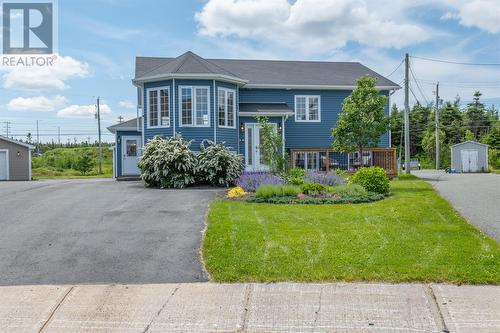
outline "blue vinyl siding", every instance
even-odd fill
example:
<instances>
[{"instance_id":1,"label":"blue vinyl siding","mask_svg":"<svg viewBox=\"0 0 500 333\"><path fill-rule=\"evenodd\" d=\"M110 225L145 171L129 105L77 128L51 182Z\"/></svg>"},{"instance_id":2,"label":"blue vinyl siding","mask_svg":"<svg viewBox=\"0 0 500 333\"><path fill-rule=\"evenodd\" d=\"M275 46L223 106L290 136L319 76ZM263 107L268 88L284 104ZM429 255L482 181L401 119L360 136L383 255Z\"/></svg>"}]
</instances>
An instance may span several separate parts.
<instances>
[{"instance_id":1,"label":"blue vinyl siding","mask_svg":"<svg viewBox=\"0 0 500 333\"><path fill-rule=\"evenodd\" d=\"M141 132L133 131L117 131L115 137L116 156L115 164L116 172L116 176L118 177L122 176L122 150L121 137L126 136L141 136Z\"/></svg>"},{"instance_id":2,"label":"blue vinyl siding","mask_svg":"<svg viewBox=\"0 0 500 333\"><path fill-rule=\"evenodd\" d=\"M331 132L336 125L342 106L344 100L352 91L326 90L296 90L274 89L240 89L240 102L269 102L286 102L290 108L294 110L295 95L319 95L321 100L321 122L295 122L295 116L290 116L285 124L285 144L287 149L292 148L331 148L333 140ZM379 147L389 147L388 132L381 137ZM388 104L386 107L386 112L388 115L389 109ZM387 95L386 90L382 93Z\"/></svg>"}]
</instances>

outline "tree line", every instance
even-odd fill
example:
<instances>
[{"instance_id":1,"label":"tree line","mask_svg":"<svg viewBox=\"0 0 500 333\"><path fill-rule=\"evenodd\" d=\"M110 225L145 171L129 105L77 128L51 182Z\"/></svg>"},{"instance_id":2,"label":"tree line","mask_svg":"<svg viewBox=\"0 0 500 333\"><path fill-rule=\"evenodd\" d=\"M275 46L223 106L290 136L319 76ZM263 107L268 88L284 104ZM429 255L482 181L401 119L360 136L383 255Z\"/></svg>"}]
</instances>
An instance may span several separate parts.
<instances>
[{"instance_id":1,"label":"tree line","mask_svg":"<svg viewBox=\"0 0 500 333\"><path fill-rule=\"evenodd\" d=\"M490 145L490 167L500 170L500 129L499 112L494 106L486 107L481 100L482 92L476 91L473 96L473 100L462 109L459 96L453 101L446 101L440 107L438 113L439 117L440 167L445 168L450 166L450 147L454 144L469 140L481 142ZM435 121L435 105L424 106L418 103L411 108L409 116L410 120L410 148L411 156L419 159L423 167L435 167L435 142L436 138ZM392 105L390 117L391 139L391 145L399 150L404 148L403 125L403 116L404 110Z\"/></svg>"}]
</instances>

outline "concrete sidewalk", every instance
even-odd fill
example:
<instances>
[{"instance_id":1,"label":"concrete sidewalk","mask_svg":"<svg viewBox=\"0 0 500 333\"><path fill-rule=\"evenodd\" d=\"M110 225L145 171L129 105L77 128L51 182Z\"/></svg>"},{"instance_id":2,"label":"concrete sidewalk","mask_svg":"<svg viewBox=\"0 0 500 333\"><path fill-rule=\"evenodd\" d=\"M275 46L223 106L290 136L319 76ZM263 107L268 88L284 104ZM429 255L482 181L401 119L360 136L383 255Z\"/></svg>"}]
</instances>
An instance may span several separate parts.
<instances>
[{"instance_id":1,"label":"concrete sidewalk","mask_svg":"<svg viewBox=\"0 0 500 333\"><path fill-rule=\"evenodd\" d=\"M7 332L342 332L500 332L500 286L459 286L440 284L382 284L360 283L300 284L290 283L264 284L231 284L193 283L189 284L114 285L46 286L14 286L0 287L0 332Z\"/></svg>"}]
</instances>

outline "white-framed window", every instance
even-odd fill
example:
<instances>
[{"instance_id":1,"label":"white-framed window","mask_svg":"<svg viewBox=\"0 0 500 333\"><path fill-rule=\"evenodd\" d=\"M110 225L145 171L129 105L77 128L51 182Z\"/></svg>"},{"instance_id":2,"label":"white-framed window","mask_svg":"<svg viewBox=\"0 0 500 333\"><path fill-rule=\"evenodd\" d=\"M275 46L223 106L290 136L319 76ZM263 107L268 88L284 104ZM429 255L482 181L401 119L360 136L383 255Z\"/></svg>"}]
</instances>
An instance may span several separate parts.
<instances>
[{"instance_id":1,"label":"white-framed window","mask_svg":"<svg viewBox=\"0 0 500 333\"><path fill-rule=\"evenodd\" d=\"M155 88L147 89L147 107L148 123L148 127L152 128L157 127L170 127L170 91L169 87L161 87Z\"/></svg>"},{"instance_id":2,"label":"white-framed window","mask_svg":"<svg viewBox=\"0 0 500 333\"><path fill-rule=\"evenodd\" d=\"M210 127L210 88L207 86L179 86L179 101L180 106L179 111L179 115L181 126L186 127L190 126L195 127Z\"/></svg>"},{"instance_id":3,"label":"white-framed window","mask_svg":"<svg viewBox=\"0 0 500 333\"><path fill-rule=\"evenodd\" d=\"M319 95L295 95L295 122L321 122L321 103Z\"/></svg>"},{"instance_id":4,"label":"white-framed window","mask_svg":"<svg viewBox=\"0 0 500 333\"><path fill-rule=\"evenodd\" d=\"M235 128L236 124L236 91L232 89L218 87L218 127L224 127Z\"/></svg>"}]
</instances>

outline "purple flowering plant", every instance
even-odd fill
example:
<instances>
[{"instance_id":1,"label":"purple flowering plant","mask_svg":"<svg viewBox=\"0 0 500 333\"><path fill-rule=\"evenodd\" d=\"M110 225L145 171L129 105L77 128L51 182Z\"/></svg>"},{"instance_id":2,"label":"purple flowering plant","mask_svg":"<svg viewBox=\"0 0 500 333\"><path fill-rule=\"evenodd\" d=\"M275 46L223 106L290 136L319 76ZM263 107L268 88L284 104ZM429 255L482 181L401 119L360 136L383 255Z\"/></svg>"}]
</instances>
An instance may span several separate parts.
<instances>
[{"instance_id":1,"label":"purple flowering plant","mask_svg":"<svg viewBox=\"0 0 500 333\"><path fill-rule=\"evenodd\" d=\"M328 186L333 186L343 184L345 183L345 179L341 176L335 173L331 172L309 171L308 171L304 177L304 181L307 183L317 183L322 184Z\"/></svg>"},{"instance_id":2,"label":"purple flowering plant","mask_svg":"<svg viewBox=\"0 0 500 333\"><path fill-rule=\"evenodd\" d=\"M250 192L255 192L258 187L262 185L282 185L287 184L285 180L268 172L244 172L236 181L236 185L242 187L245 191Z\"/></svg>"}]
</instances>

